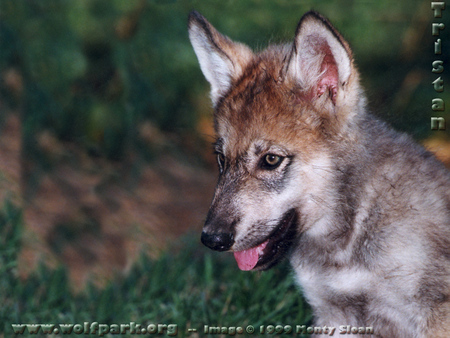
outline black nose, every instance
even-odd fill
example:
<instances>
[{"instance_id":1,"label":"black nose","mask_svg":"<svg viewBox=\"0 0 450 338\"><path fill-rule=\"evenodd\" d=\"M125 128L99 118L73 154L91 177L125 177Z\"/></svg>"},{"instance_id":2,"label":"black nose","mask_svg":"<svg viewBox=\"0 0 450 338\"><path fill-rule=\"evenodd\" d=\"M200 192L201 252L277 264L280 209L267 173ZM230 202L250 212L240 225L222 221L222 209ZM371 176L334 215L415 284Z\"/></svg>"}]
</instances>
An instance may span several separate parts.
<instances>
[{"instance_id":1,"label":"black nose","mask_svg":"<svg viewBox=\"0 0 450 338\"><path fill-rule=\"evenodd\" d=\"M219 251L226 251L230 249L234 242L234 238L233 234L227 233L211 233L211 234L204 231L203 230L201 237L201 241L203 244L211 249Z\"/></svg>"}]
</instances>

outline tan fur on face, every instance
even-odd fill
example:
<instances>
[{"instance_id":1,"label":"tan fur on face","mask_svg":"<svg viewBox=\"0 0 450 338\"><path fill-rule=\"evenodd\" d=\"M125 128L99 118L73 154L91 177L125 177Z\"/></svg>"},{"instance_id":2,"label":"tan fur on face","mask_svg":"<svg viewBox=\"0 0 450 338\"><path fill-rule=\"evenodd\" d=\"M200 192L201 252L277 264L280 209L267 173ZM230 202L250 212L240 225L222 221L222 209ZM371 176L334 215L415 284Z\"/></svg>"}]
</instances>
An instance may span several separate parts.
<instances>
[{"instance_id":1,"label":"tan fur on face","mask_svg":"<svg viewBox=\"0 0 450 338\"><path fill-rule=\"evenodd\" d=\"M308 114L308 111L315 109L307 102L302 101L296 89L290 86L285 79L280 79L280 73L283 66L281 62L276 64L271 56L280 54L272 50L254 57L252 63L248 66L243 75L228 94L219 102L215 114L217 137L227 139L227 144L233 145L233 149L226 149L229 153L238 156L240 150L246 150L254 139L260 139L292 145L297 148L299 142L310 144L318 142L320 136L320 132L315 132L322 122L315 114ZM291 126L294 115L297 122L295 126ZM298 138L304 134L304 141Z\"/></svg>"},{"instance_id":2,"label":"tan fur on face","mask_svg":"<svg viewBox=\"0 0 450 338\"><path fill-rule=\"evenodd\" d=\"M242 75L233 85L230 91L218 102L215 112L215 127L218 138L228 139L227 144L232 144L234 148L226 150L235 157L241 152L247 150L253 139L263 139L284 144L291 144L293 149L303 149L305 158L309 154L314 153L314 147L324 145L331 139L340 138L339 133L344 132L343 124L349 123L349 111L354 111L355 107L341 104L341 100L345 99L345 92L341 89L337 104L338 108L335 114L330 115L326 96L311 101L310 94L311 88L302 88L291 78L282 74L290 57L291 50L289 45L272 46L267 50L254 56L245 69ZM347 86L358 87L358 75L352 75ZM360 103L356 100L355 104Z\"/></svg>"}]
</instances>

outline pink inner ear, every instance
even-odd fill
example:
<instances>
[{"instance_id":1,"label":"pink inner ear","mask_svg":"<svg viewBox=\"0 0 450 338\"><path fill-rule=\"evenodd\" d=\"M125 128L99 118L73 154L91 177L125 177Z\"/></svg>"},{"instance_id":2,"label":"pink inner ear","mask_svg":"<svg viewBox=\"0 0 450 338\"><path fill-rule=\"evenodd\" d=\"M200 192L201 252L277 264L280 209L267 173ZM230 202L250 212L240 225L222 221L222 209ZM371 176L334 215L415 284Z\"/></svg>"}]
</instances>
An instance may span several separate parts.
<instances>
[{"instance_id":1,"label":"pink inner ear","mask_svg":"<svg viewBox=\"0 0 450 338\"><path fill-rule=\"evenodd\" d=\"M334 105L336 102L337 91L338 85L338 70L336 62L330 49L327 44L323 44L321 50L325 54L322 62L321 69L321 73L323 73L317 85L316 94L319 98L323 94L328 92Z\"/></svg>"}]
</instances>

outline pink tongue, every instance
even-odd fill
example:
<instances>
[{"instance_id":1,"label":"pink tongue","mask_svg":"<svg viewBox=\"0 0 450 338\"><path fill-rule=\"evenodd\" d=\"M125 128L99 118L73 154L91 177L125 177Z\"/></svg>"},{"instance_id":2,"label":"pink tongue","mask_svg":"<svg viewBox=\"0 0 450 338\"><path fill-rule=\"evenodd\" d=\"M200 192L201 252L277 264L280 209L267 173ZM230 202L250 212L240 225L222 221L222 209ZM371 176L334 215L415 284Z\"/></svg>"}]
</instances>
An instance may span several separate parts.
<instances>
[{"instance_id":1,"label":"pink tongue","mask_svg":"<svg viewBox=\"0 0 450 338\"><path fill-rule=\"evenodd\" d=\"M246 250L245 250L238 252L234 252L234 256L237 262L239 269L246 271L252 270L256 265L258 261L259 256L262 252L266 246L268 242L268 240L253 248Z\"/></svg>"}]
</instances>

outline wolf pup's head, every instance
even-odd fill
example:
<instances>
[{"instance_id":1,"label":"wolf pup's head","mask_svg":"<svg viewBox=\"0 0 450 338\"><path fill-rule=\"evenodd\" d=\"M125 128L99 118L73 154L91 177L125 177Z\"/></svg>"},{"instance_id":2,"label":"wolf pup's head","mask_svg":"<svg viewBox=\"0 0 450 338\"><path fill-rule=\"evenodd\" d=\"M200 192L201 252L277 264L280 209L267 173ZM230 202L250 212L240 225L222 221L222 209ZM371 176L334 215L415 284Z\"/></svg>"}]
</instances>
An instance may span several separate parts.
<instances>
[{"instance_id":1,"label":"wolf pup's head","mask_svg":"<svg viewBox=\"0 0 450 338\"><path fill-rule=\"evenodd\" d=\"M222 251L233 251L240 270L260 270L269 268L278 262L304 232L320 237L327 216L331 211L335 196L328 191L332 181L330 153L332 147L342 139L365 103L359 85L358 74L354 66L350 48L347 43L325 18L315 12L307 12L300 21L292 44L270 46L260 53L254 53L245 45L231 41L228 37L221 35L200 13L192 12L189 17L189 36L204 75L211 86L211 97L215 111L214 118L217 138L215 145L220 174L214 197L200 238L204 244L212 249Z\"/></svg>"}]
</instances>

